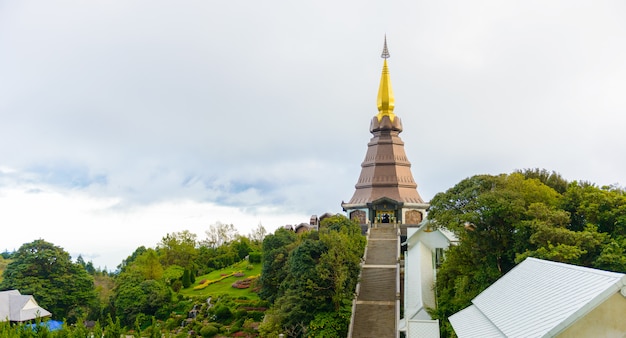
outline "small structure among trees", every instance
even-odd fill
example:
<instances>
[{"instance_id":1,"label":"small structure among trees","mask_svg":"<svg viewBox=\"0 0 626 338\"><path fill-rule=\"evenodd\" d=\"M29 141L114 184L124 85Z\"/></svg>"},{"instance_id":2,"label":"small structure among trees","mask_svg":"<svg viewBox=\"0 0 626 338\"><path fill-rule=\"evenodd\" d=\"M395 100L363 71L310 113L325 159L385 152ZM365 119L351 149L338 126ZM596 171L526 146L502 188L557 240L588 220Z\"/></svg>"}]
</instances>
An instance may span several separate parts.
<instances>
[{"instance_id":1,"label":"small structure among trees","mask_svg":"<svg viewBox=\"0 0 626 338\"><path fill-rule=\"evenodd\" d=\"M9 290L7 291L0 291L0 322L4 321L17 322L24 322L36 319L51 316L50 312L39 306L32 295L23 295L17 290Z\"/></svg>"}]
</instances>

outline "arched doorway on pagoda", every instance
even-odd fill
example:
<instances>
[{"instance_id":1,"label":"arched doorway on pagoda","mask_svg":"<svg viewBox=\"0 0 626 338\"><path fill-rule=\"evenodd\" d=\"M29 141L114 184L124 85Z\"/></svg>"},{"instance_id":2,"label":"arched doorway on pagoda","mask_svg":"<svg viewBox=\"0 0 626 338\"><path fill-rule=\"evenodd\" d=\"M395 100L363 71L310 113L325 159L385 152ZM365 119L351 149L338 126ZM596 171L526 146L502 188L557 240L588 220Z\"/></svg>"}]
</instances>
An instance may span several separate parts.
<instances>
[{"instance_id":1,"label":"arched doorway on pagoda","mask_svg":"<svg viewBox=\"0 0 626 338\"><path fill-rule=\"evenodd\" d=\"M370 221L373 223L378 224L401 223L401 209L402 203L386 197L384 197L371 202L373 203L368 203L368 208L371 210L370 214L372 218Z\"/></svg>"}]
</instances>

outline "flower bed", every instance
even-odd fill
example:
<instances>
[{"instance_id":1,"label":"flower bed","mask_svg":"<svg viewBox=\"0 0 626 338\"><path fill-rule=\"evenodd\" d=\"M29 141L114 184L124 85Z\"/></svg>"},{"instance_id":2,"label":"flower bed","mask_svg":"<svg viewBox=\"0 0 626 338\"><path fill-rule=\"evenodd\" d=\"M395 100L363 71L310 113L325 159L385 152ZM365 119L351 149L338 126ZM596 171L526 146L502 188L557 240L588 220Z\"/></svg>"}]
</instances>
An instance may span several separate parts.
<instances>
[{"instance_id":1,"label":"flower bed","mask_svg":"<svg viewBox=\"0 0 626 338\"><path fill-rule=\"evenodd\" d=\"M223 280L224 279L230 277L234 275L234 273L229 273L231 274L222 274L220 278L213 280L206 280L201 283L193 288L195 290L201 290L209 286L210 285Z\"/></svg>"}]
</instances>

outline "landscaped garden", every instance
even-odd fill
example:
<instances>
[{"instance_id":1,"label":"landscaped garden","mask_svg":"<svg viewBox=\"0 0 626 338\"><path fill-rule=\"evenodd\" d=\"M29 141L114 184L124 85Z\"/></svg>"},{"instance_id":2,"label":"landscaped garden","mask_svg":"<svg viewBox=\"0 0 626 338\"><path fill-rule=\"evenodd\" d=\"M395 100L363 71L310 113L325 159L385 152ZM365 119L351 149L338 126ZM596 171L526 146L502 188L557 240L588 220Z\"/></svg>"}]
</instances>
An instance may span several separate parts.
<instances>
[{"instance_id":1,"label":"landscaped garden","mask_svg":"<svg viewBox=\"0 0 626 338\"><path fill-rule=\"evenodd\" d=\"M229 295L234 298L246 297L252 300L260 299L255 291L255 281L261 273L262 264L258 263L254 264L249 263L246 259L228 267L223 269L212 271L211 273L195 277L196 281L188 288L180 290L180 294L192 298L199 298L218 297L224 295ZM251 281L248 288L233 287L233 284L239 285L246 284L246 280Z\"/></svg>"}]
</instances>

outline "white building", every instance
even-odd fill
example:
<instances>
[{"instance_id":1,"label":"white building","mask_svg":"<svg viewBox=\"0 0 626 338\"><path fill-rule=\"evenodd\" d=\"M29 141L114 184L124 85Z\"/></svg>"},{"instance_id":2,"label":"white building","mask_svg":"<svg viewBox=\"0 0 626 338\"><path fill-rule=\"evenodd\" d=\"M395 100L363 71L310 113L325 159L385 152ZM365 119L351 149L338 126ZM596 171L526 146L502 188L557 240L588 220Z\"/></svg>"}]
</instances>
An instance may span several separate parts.
<instances>
[{"instance_id":1,"label":"white building","mask_svg":"<svg viewBox=\"0 0 626 338\"><path fill-rule=\"evenodd\" d=\"M8 291L0 291L0 321L22 322L45 317L51 316L51 313L39 306L32 295L23 295L17 290L10 290Z\"/></svg>"},{"instance_id":2,"label":"white building","mask_svg":"<svg viewBox=\"0 0 626 338\"><path fill-rule=\"evenodd\" d=\"M454 235L444 229L431 229L426 221L418 228L407 228L407 249L404 255L404 318L401 318L398 324L398 330L405 333L407 337L439 338L439 320L433 320L427 312L427 308L436 308L435 290L436 268L441 261L444 251L457 240Z\"/></svg>"},{"instance_id":3,"label":"white building","mask_svg":"<svg viewBox=\"0 0 626 338\"><path fill-rule=\"evenodd\" d=\"M531 258L527 258L472 300L472 305L448 318L459 338L471 337L626 337L626 275L618 273Z\"/></svg>"}]
</instances>

